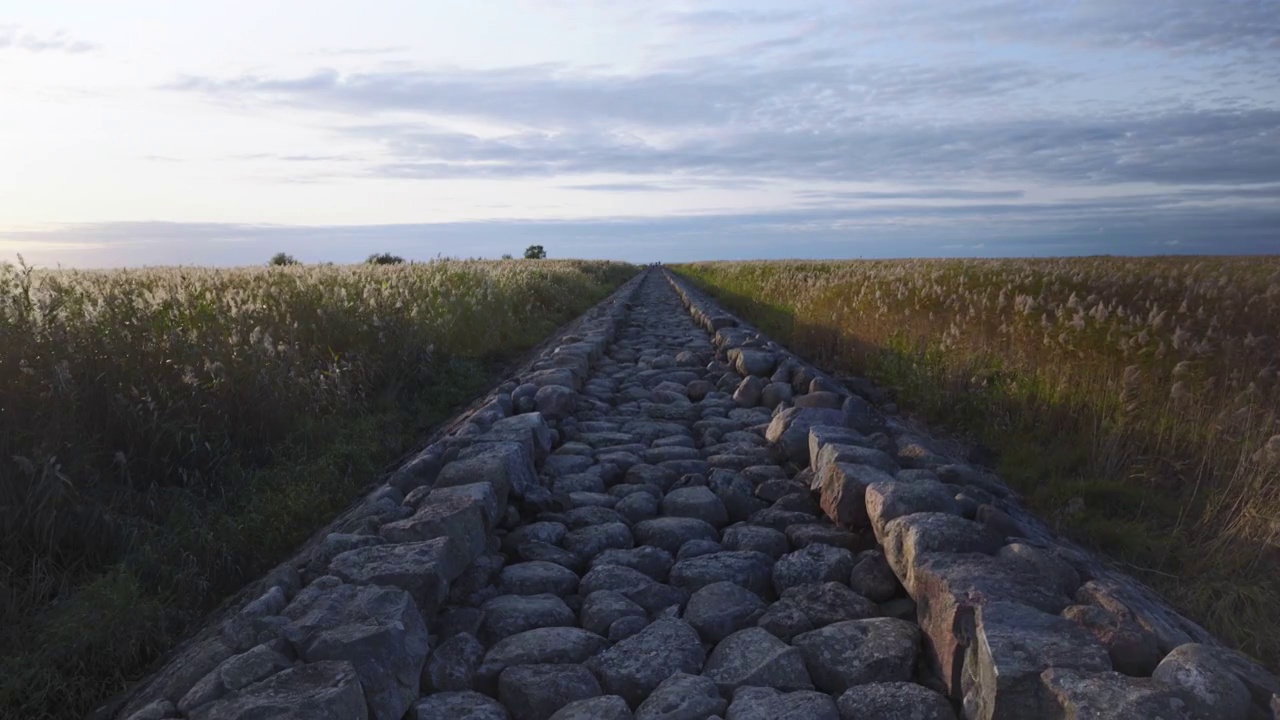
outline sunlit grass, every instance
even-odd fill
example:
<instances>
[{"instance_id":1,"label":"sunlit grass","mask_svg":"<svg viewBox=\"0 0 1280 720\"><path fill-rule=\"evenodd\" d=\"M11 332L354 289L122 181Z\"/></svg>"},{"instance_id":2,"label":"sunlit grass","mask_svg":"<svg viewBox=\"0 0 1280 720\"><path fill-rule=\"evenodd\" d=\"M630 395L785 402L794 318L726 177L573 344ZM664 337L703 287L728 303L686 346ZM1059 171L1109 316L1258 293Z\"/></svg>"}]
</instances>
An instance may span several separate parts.
<instances>
[{"instance_id":1,"label":"sunlit grass","mask_svg":"<svg viewBox=\"0 0 1280 720\"><path fill-rule=\"evenodd\" d=\"M1034 509L1065 532L1108 553L1219 635L1272 666L1280 668L1280 499L1280 356L1280 257L1119 258L703 263L678 268L783 341L833 369L865 373L893 390L902 406L996 451L998 470L1024 493ZM1072 497L1084 500L1084 513L1064 512Z\"/></svg>"}]
</instances>

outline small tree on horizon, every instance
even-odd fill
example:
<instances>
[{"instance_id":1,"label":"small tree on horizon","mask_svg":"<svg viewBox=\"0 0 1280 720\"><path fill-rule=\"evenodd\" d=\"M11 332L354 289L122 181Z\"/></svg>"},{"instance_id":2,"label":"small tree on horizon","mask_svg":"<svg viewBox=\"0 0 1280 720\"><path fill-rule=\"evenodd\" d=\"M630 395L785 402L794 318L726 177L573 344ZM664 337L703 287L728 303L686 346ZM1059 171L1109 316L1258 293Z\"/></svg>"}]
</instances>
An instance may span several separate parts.
<instances>
[{"instance_id":1,"label":"small tree on horizon","mask_svg":"<svg viewBox=\"0 0 1280 720\"><path fill-rule=\"evenodd\" d=\"M283 252L278 252L269 260L269 265L276 266L287 266L299 264L298 260L291 255Z\"/></svg>"},{"instance_id":2,"label":"small tree on horizon","mask_svg":"<svg viewBox=\"0 0 1280 720\"><path fill-rule=\"evenodd\" d=\"M509 260L513 259L513 258L512 254L508 253L504 253L501 257L502 260Z\"/></svg>"},{"instance_id":3,"label":"small tree on horizon","mask_svg":"<svg viewBox=\"0 0 1280 720\"><path fill-rule=\"evenodd\" d=\"M379 265L389 265L400 264L404 262L404 258L388 253L373 253L368 256L366 260L366 264Z\"/></svg>"},{"instance_id":4,"label":"small tree on horizon","mask_svg":"<svg viewBox=\"0 0 1280 720\"><path fill-rule=\"evenodd\" d=\"M547 253L542 245L531 245L524 251L524 258L529 259L544 259L547 257Z\"/></svg>"}]
</instances>

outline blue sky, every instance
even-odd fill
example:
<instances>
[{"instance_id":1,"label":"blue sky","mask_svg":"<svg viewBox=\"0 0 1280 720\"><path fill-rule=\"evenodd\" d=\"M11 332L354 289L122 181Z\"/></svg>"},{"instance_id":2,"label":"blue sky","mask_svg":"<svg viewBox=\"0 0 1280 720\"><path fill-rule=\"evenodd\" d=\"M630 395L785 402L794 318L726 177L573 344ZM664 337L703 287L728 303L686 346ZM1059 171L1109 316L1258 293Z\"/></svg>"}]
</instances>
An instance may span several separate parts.
<instances>
[{"instance_id":1,"label":"blue sky","mask_svg":"<svg viewBox=\"0 0 1280 720\"><path fill-rule=\"evenodd\" d=\"M320 2L0 1L0 256L48 265L257 264L281 249L307 261L353 261L380 250L423 259L441 255L494 257L539 242L555 257L608 257L640 261L793 257L859 257L1280 252L1280 0L1185 1L871 0L856 2L573 2L559 0Z\"/></svg>"}]
</instances>

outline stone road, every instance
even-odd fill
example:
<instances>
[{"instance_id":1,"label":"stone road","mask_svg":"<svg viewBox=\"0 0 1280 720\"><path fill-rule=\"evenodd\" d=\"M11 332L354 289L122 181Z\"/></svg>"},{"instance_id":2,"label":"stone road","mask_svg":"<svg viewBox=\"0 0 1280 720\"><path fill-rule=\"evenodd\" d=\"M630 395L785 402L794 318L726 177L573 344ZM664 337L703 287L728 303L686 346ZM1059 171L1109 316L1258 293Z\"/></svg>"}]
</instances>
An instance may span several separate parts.
<instances>
[{"instance_id":1,"label":"stone road","mask_svg":"<svg viewBox=\"0 0 1280 720\"><path fill-rule=\"evenodd\" d=\"M1027 515L997 477L947 456L919 431L875 405L876 389L858 382L858 394L778 347L663 271L650 268L607 302L349 513L322 538L265 580L262 595L191 644L125 703L118 718L234 718L551 720L783 720L941 720L957 718L1266 718L1276 712L1277 681L1163 606L1138 584L1113 576Z\"/></svg>"}]
</instances>

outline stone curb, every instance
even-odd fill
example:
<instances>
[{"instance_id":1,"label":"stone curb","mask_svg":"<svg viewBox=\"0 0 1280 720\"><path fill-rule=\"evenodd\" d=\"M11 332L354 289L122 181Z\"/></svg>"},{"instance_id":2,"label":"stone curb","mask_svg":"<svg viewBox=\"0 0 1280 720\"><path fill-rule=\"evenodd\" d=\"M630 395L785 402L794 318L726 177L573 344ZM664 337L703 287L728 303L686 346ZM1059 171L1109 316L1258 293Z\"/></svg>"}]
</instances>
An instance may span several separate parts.
<instances>
[{"instance_id":1,"label":"stone curb","mask_svg":"<svg viewBox=\"0 0 1280 720\"><path fill-rule=\"evenodd\" d=\"M948 458L938 443L879 408L726 310L686 280L666 270L662 271L698 325L714 336L719 358L743 377L734 397L778 397L767 436L782 457L808 469L810 484L826 516L839 526L872 533L891 570L914 601L930 667L945 694L960 702L965 718L1142 717L1271 718L1280 704L1280 681L1241 653L1225 648L1212 634L1170 608L1155 592L1074 543L1059 538L1020 504L1018 496L990 471Z\"/></svg>"}]
</instances>

